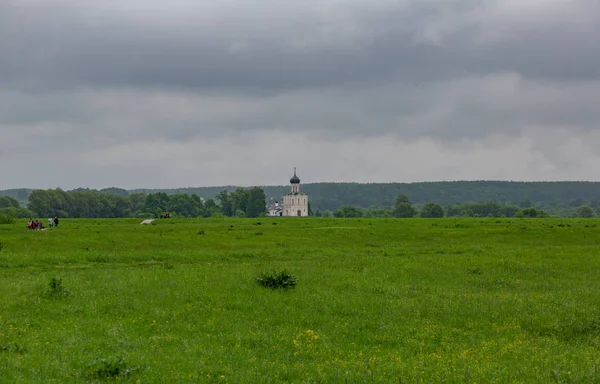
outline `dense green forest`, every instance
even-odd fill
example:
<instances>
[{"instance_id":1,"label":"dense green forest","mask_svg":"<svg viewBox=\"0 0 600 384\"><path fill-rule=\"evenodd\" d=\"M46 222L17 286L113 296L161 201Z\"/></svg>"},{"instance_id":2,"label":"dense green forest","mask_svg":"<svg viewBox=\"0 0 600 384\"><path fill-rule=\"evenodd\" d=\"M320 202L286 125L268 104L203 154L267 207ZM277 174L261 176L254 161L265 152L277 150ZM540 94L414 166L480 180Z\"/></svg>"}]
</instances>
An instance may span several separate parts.
<instances>
[{"instance_id":1,"label":"dense green forest","mask_svg":"<svg viewBox=\"0 0 600 384\"><path fill-rule=\"evenodd\" d=\"M302 184L302 191L309 195L313 215L342 213L342 208L353 207L359 209L361 216L392 216L399 196L404 195L415 208L415 215L428 203L435 203L443 207L446 216L514 216L522 209L533 207L555 216L563 217L589 215L589 210L581 211L582 206L592 207L592 215L600 208L600 182L520 182L498 181L459 181L453 182L391 183L324 183ZM249 199L245 194L252 189L235 186L184 188L176 189L144 189L128 190L117 188L108 188L100 190L79 189L41 194L40 190L16 189L0 191L0 196L12 197L10 203L0 200L0 213L17 212L17 205L30 211L20 211L14 216L24 216L27 212L43 216L55 214L71 217L112 217L157 215L159 211L168 210L187 216L253 216L260 215L254 202L250 213L246 212ZM289 191L289 186L261 186L257 188L264 192L266 202L279 200L281 196ZM161 196L159 205L152 203L156 196ZM356 215L347 211L345 216Z\"/></svg>"},{"instance_id":2,"label":"dense green forest","mask_svg":"<svg viewBox=\"0 0 600 384\"><path fill-rule=\"evenodd\" d=\"M585 204L595 207L600 206L600 182L521 182L499 181L457 181L451 182L387 183L323 183L301 184L301 190L310 196L310 200L314 209L327 210L331 211L346 205L353 205L361 208L392 207L398 195L405 195L414 203L420 205L432 201L444 206L469 202L484 202L491 201L514 204L525 207L535 204L541 206L564 205L575 207ZM197 194L201 197L214 197L222 190L234 191L238 186L226 186L224 187L214 187L150 190L135 190L131 192L151 193L160 191L169 194ZM262 186L267 197L278 198L289 191L289 186ZM112 190L116 193L124 190Z\"/></svg>"}]
</instances>

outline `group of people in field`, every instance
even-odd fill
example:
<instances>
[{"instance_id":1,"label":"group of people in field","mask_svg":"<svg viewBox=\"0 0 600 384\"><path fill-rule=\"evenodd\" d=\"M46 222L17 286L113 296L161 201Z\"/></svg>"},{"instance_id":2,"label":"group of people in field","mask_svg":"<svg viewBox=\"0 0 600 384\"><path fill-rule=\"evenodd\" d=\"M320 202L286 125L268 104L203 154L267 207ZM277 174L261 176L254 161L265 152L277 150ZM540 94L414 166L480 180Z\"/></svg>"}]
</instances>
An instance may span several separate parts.
<instances>
[{"instance_id":1,"label":"group of people in field","mask_svg":"<svg viewBox=\"0 0 600 384\"><path fill-rule=\"evenodd\" d=\"M47 229L43 224L42 222L36 219L35 222L31 217L27 224L27 228L31 230L43 230ZM48 218L48 228L52 228L53 226L58 227L59 223L59 219L56 215L52 220L52 218Z\"/></svg>"}]
</instances>

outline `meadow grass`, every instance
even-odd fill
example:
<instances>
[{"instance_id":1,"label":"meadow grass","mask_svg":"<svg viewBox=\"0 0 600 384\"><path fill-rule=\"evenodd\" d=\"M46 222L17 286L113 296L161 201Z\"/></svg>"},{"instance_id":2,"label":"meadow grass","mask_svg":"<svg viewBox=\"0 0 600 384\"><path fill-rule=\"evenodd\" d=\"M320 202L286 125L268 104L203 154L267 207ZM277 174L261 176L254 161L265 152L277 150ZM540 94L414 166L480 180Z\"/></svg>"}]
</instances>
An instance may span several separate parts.
<instances>
[{"instance_id":1,"label":"meadow grass","mask_svg":"<svg viewBox=\"0 0 600 384\"><path fill-rule=\"evenodd\" d=\"M142 227L137 219L92 220L61 220L60 227L41 232L25 230L25 222L0 226L0 382L100 382L113 379L132 382L313 383L410 383L417 382L458 383L529 382L600 383L600 221L567 219L522 220L516 219L370 219L263 218L259 219L166 219ZM284 290L273 290L257 285L256 278L263 272L285 270L296 275L297 286Z\"/></svg>"}]
</instances>

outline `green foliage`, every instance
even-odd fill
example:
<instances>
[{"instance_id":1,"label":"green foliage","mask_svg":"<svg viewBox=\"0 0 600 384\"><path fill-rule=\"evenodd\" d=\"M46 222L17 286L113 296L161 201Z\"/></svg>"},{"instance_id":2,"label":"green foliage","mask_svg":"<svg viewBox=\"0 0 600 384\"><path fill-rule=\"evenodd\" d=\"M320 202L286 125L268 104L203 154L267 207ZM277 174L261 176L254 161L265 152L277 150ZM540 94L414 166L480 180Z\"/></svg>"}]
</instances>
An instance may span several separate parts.
<instances>
[{"instance_id":1,"label":"green foliage","mask_svg":"<svg viewBox=\"0 0 600 384\"><path fill-rule=\"evenodd\" d=\"M250 218L254 218L258 217L266 212L266 198L263 188L254 187L249 190L247 207L246 216Z\"/></svg>"},{"instance_id":2,"label":"green foliage","mask_svg":"<svg viewBox=\"0 0 600 384\"><path fill-rule=\"evenodd\" d=\"M13 208L20 208L20 206L19 201L9 196L0 196L0 208L8 208L12 207Z\"/></svg>"},{"instance_id":3,"label":"green foliage","mask_svg":"<svg viewBox=\"0 0 600 384\"><path fill-rule=\"evenodd\" d=\"M369 209L364 211L364 217L373 218L387 218L392 217L392 215L390 211L386 209Z\"/></svg>"},{"instance_id":4,"label":"green foliage","mask_svg":"<svg viewBox=\"0 0 600 384\"><path fill-rule=\"evenodd\" d=\"M286 289L293 288L297 285L297 280L296 276L290 273L285 269L278 271L274 270L269 272L262 272L256 279L257 283L262 286L273 289Z\"/></svg>"},{"instance_id":5,"label":"green foliage","mask_svg":"<svg viewBox=\"0 0 600 384\"><path fill-rule=\"evenodd\" d=\"M111 187L113 188L105 188L100 190L99 192L105 194L115 195L125 197L129 195L129 193L126 189Z\"/></svg>"},{"instance_id":6,"label":"green foliage","mask_svg":"<svg viewBox=\"0 0 600 384\"><path fill-rule=\"evenodd\" d=\"M124 378L128 376L136 370L135 368L129 368L123 357L117 357L114 359L96 359L88 365L88 369L87 371L90 377L94 379L111 379Z\"/></svg>"},{"instance_id":7,"label":"green foliage","mask_svg":"<svg viewBox=\"0 0 600 384\"><path fill-rule=\"evenodd\" d=\"M410 203L410 202L409 198L405 195L402 194L397 196L395 204L397 206L403 203Z\"/></svg>"},{"instance_id":8,"label":"green foliage","mask_svg":"<svg viewBox=\"0 0 600 384\"><path fill-rule=\"evenodd\" d=\"M310 197L310 210L316 212L333 211L344 206L354 206L360 209L389 209L395 217L410 217L410 208L400 212L397 208L402 202L420 205L433 201L445 207L447 217L515 217L521 208L537 208L556 216L573 217L578 215L577 208L585 204L596 210L600 207L600 182L528 182L472 181L461 182L394 183L386 184L335 183L304 184L303 189ZM79 189L71 191L51 190L47 191L15 190L0 191L0 195L6 195L23 202L29 196L29 207L34 214L14 214L15 217L47 216L104 218L115 217L145 217L171 211L185 217L216 217L221 216L234 217L239 209L248 215L248 189L230 186L226 187L187 188L159 190L135 190L127 191L117 188L110 188L99 191L86 189ZM281 196L288 192L289 186L261 187L266 196ZM193 202L186 197L174 197L172 206L168 205L173 195L192 196ZM146 193L153 195L146 208ZM16 209L15 200L9 200L10 207Z\"/></svg>"},{"instance_id":9,"label":"green foliage","mask_svg":"<svg viewBox=\"0 0 600 384\"><path fill-rule=\"evenodd\" d=\"M438 204L433 202L428 202L422 207L420 212L420 216L424 218L440 218L444 217L444 211L442 207Z\"/></svg>"},{"instance_id":10,"label":"green foliage","mask_svg":"<svg viewBox=\"0 0 600 384\"><path fill-rule=\"evenodd\" d=\"M400 194L402 195L397 196L395 205L392 214L394 217L401 218L411 218L416 216L417 212L416 210L406 195Z\"/></svg>"},{"instance_id":11,"label":"green foliage","mask_svg":"<svg viewBox=\"0 0 600 384\"><path fill-rule=\"evenodd\" d=\"M170 196L163 192L146 195L139 193L133 193L126 195L118 189L103 190L111 193L102 193L97 191L82 189L66 192L59 190L33 190L30 195L29 206L30 210L18 211L16 217L27 217L40 216L45 217L102 218L112 218L129 217L148 218L159 217L165 212L171 213L172 217L178 216L183 217L210 217L215 215L219 210L212 199L208 199L206 205L197 194L176 194ZM18 208L7 208L12 210Z\"/></svg>"},{"instance_id":12,"label":"green foliage","mask_svg":"<svg viewBox=\"0 0 600 384\"><path fill-rule=\"evenodd\" d=\"M196 217L200 216L203 209L204 208L202 203L199 199L197 195L192 195L178 194L176 195L167 196L166 207L165 211L170 212L175 215L186 217Z\"/></svg>"},{"instance_id":13,"label":"green foliage","mask_svg":"<svg viewBox=\"0 0 600 384\"><path fill-rule=\"evenodd\" d=\"M147 194L144 206L144 210L149 213L153 213L157 216L161 215L164 212L168 211L169 197L166 193L162 192Z\"/></svg>"},{"instance_id":14,"label":"green foliage","mask_svg":"<svg viewBox=\"0 0 600 384\"><path fill-rule=\"evenodd\" d=\"M539 210L535 208L527 208L522 210L517 213L516 217L521 218L545 218L550 217L548 213L542 210Z\"/></svg>"},{"instance_id":15,"label":"green foliage","mask_svg":"<svg viewBox=\"0 0 600 384\"><path fill-rule=\"evenodd\" d=\"M354 206L344 206L339 209L335 210L333 214L335 216L333 217L344 218L355 218L362 217L362 211L358 208Z\"/></svg>"},{"instance_id":16,"label":"green foliage","mask_svg":"<svg viewBox=\"0 0 600 384\"><path fill-rule=\"evenodd\" d=\"M392 213L394 217L401 218L412 218L416 216L417 212L416 210L411 203L405 202L400 202L400 203L396 205Z\"/></svg>"},{"instance_id":17,"label":"green foliage","mask_svg":"<svg viewBox=\"0 0 600 384\"><path fill-rule=\"evenodd\" d=\"M515 217L520 210L518 206L511 204L502 204L492 201L488 202L469 202L461 204L449 205L446 210L446 216L451 217Z\"/></svg>"},{"instance_id":18,"label":"green foliage","mask_svg":"<svg viewBox=\"0 0 600 384\"><path fill-rule=\"evenodd\" d=\"M64 218L72 208L81 205L76 203L74 195L80 193L78 189L77 192L68 193L60 189L55 190L35 190L30 193L29 200L28 209L35 213L35 215L43 217L54 217L55 215L59 215ZM98 218L102 216L94 216Z\"/></svg>"},{"instance_id":19,"label":"green foliage","mask_svg":"<svg viewBox=\"0 0 600 384\"><path fill-rule=\"evenodd\" d=\"M0 242L0 253L2 251L3 247L3 245L1 241Z\"/></svg>"},{"instance_id":20,"label":"green foliage","mask_svg":"<svg viewBox=\"0 0 600 384\"><path fill-rule=\"evenodd\" d=\"M0 214L13 217L16 218L30 218L34 216L33 212L25 208L20 208L11 207L7 208L0 208Z\"/></svg>"},{"instance_id":21,"label":"green foliage","mask_svg":"<svg viewBox=\"0 0 600 384\"><path fill-rule=\"evenodd\" d=\"M475 217L475 212L472 210L474 209L464 209L460 211L460 217ZM453 216L449 214L448 214L448 216Z\"/></svg>"},{"instance_id":22,"label":"green foliage","mask_svg":"<svg viewBox=\"0 0 600 384\"><path fill-rule=\"evenodd\" d=\"M46 296L53 297L65 297L70 295L70 290L63 285L62 278L58 278L52 277L48 283L48 287L45 292Z\"/></svg>"},{"instance_id":23,"label":"green foliage","mask_svg":"<svg viewBox=\"0 0 600 384\"><path fill-rule=\"evenodd\" d=\"M223 190L216 195L216 198L219 202L221 206L222 212L225 216L227 216L231 217L234 215L233 202L232 198L227 190Z\"/></svg>"},{"instance_id":24,"label":"green foliage","mask_svg":"<svg viewBox=\"0 0 600 384\"><path fill-rule=\"evenodd\" d=\"M594 216L594 212L592 208L590 206L584 205L582 206L580 206L577 210L577 216L581 218L590 218Z\"/></svg>"},{"instance_id":25,"label":"green foliage","mask_svg":"<svg viewBox=\"0 0 600 384\"><path fill-rule=\"evenodd\" d=\"M219 206L217 205L213 199L209 198L204 203L204 208L203 217L222 217L223 215L221 211Z\"/></svg>"},{"instance_id":26,"label":"green foliage","mask_svg":"<svg viewBox=\"0 0 600 384\"><path fill-rule=\"evenodd\" d=\"M0 214L0 224L14 224L15 222L14 218L11 216Z\"/></svg>"},{"instance_id":27,"label":"green foliage","mask_svg":"<svg viewBox=\"0 0 600 384\"><path fill-rule=\"evenodd\" d=\"M219 192L216 196L220 203L222 215L239 218L246 217L254 218L263 216L266 212L266 196L264 190L258 187L254 187L249 189L238 188L230 193L226 190Z\"/></svg>"}]
</instances>

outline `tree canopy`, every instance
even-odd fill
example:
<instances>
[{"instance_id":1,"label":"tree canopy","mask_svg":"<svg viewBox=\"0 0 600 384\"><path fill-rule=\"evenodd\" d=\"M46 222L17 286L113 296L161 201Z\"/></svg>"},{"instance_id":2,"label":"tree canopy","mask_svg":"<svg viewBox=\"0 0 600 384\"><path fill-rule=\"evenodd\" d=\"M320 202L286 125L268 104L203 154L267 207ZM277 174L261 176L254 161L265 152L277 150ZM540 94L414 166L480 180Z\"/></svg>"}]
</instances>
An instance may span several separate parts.
<instances>
[{"instance_id":1,"label":"tree canopy","mask_svg":"<svg viewBox=\"0 0 600 384\"><path fill-rule=\"evenodd\" d=\"M374 183L370 184L348 183L324 183L302 184L301 189L309 195L310 208L320 215L337 210L345 206L357 207L366 215L385 216L384 210L397 217L414 217L419 209L429 202L435 202L444 208L446 217L515 217L522 209L533 208L561 217L579 217L581 213L578 208L589 205L593 213L600 209L600 182L520 182L498 181L460 181L455 182L398 183ZM233 186L145 190L126 190L114 187L101 190L79 189L70 191L54 190L45 191L26 189L16 189L0 191L0 196L11 197L0 201L0 209L11 207L15 208L28 206L37 214L44 216L48 214L64 214L73 217L117 217L140 214L153 215L159 210L177 211L180 215L192 216L197 215L206 217L210 215L239 216L254 215L258 204L248 209L250 189ZM266 200L272 197L279 199L290 190L288 186L257 187L264 191ZM174 195L197 195L194 205L187 197L175 197L171 207L165 203ZM147 201L149 195L154 196Z\"/></svg>"},{"instance_id":2,"label":"tree canopy","mask_svg":"<svg viewBox=\"0 0 600 384\"><path fill-rule=\"evenodd\" d=\"M420 216L424 218L440 218L444 217L444 210L441 205L438 204L434 202L428 202L422 207L420 212Z\"/></svg>"}]
</instances>

